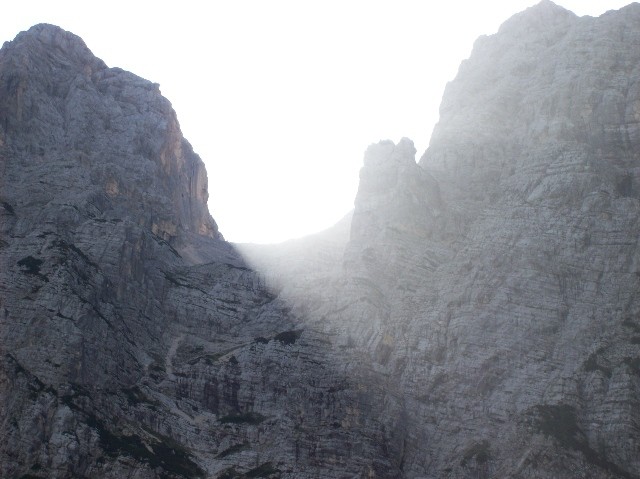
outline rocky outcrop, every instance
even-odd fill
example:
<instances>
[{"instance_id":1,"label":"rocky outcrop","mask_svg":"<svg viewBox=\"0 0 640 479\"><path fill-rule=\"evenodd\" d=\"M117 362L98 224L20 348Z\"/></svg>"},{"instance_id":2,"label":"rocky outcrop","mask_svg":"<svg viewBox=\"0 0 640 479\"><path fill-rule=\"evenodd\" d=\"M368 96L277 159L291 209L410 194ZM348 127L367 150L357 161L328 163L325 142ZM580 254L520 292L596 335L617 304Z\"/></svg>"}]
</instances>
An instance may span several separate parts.
<instances>
[{"instance_id":1,"label":"rocky outcrop","mask_svg":"<svg viewBox=\"0 0 640 479\"><path fill-rule=\"evenodd\" d=\"M368 274L374 277L388 276L398 279L397 271L388 270L389 264L398 264L397 257L403 254L403 245L423 243L433 236L438 227L440 196L437 183L430 175L416 164L415 159L416 150L411 140L404 138L396 146L390 141L384 141L369 147L364 155L364 166L361 171L359 189L356 197L349 244L345 258L345 263L350 269L359 265L366 266Z\"/></svg>"},{"instance_id":2,"label":"rocky outcrop","mask_svg":"<svg viewBox=\"0 0 640 479\"><path fill-rule=\"evenodd\" d=\"M37 25L4 46L0 58L0 133L5 156L11 155L5 165L3 201L17 210L27 201L29 206L52 209L45 215L59 215L51 224L63 228L76 220L75 207L86 210L98 218L130 216L164 240L176 240L182 231L218 238L217 227L207 210L207 178L203 163L181 134L176 116L169 102L160 95L158 85L116 68L109 68L93 55L78 36L47 25ZM58 207L64 199L66 207Z\"/></svg>"},{"instance_id":3,"label":"rocky outcrop","mask_svg":"<svg viewBox=\"0 0 640 479\"><path fill-rule=\"evenodd\" d=\"M152 83L103 64L75 36L51 26L36 26L0 50L0 153L2 160L0 271L0 435L0 475L8 477L209 477L546 478L550 477L637 478L640 467L640 356L639 191L640 7L636 4L598 18L578 17L546 0L507 21L496 35L481 38L447 89L429 148L416 165L412 141L382 142L367 149L353 215L322 234L274 246L239 245L247 260L221 238L206 210L206 179L199 159L181 136L173 111Z\"/></svg>"},{"instance_id":4,"label":"rocky outcrop","mask_svg":"<svg viewBox=\"0 0 640 479\"><path fill-rule=\"evenodd\" d=\"M639 142L636 114L640 85L636 82L640 36L640 8L636 4L598 18L579 18L546 0L506 22L495 36L478 39L471 56L444 94L440 122L420 163L438 181L446 209L460 232L452 260L437 274L436 303L427 307L423 318L437 318L439 333L427 335L426 351L441 351L442 376L437 389L448 397L463 397L465 427L482 433L474 441L487 445L491 457L481 467L515 477L637 477L639 441L636 412L640 399L636 362L640 352L633 337L638 321L637 243ZM471 435L458 432L458 445ZM436 457L445 457L440 444Z\"/></svg>"},{"instance_id":5,"label":"rocky outcrop","mask_svg":"<svg viewBox=\"0 0 640 479\"><path fill-rule=\"evenodd\" d=\"M640 27L640 7L636 4L598 18L578 17L546 0L506 22L497 34L479 39L471 56L445 91L439 121L428 149L416 166L409 142L374 144L366 155L341 276L328 285L326 307L316 310L317 324L343 339L351 375L368 378L361 387L372 399L371 413L383 422L390 460L404 477L638 477L640 382L637 365L640 356L637 258L639 146L637 112ZM291 302L305 303L304 293Z\"/></svg>"},{"instance_id":6,"label":"rocky outcrop","mask_svg":"<svg viewBox=\"0 0 640 479\"><path fill-rule=\"evenodd\" d=\"M203 164L183 137L169 102L160 95L158 86L122 70L106 67L77 37L52 25L36 25L0 50L0 354L0 477L133 477L332 477L338 474L352 476L368 470L389 468L378 439L383 433L374 427L358 427L364 404L348 386L349 379L331 353L327 337L309 330L265 284L265 276L254 273L232 246L223 241L206 207L207 187Z\"/></svg>"}]
</instances>

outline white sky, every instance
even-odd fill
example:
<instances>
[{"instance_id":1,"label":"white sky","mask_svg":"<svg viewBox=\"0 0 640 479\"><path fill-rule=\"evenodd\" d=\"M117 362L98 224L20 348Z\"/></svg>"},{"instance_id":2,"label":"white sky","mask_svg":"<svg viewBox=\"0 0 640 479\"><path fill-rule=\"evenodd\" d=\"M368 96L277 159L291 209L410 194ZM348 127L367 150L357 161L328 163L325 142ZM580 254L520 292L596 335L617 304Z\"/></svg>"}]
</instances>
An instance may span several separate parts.
<instances>
[{"instance_id":1,"label":"white sky","mask_svg":"<svg viewBox=\"0 0 640 479\"><path fill-rule=\"evenodd\" d=\"M353 207L364 150L370 143L407 136L415 141L418 159L426 149L446 82L452 80L461 61L469 56L474 41L480 34L493 34L508 17L538 2L534 0L433 1L421 0L313 0L144 1L140 0L98 2L62 0L20 0L3 4L0 19L0 42L13 39L18 32L40 22L53 23L82 37L92 51L110 66L121 67L160 84L162 93L173 103L184 134L207 165L209 180L209 210L227 239L236 242L273 242L312 233L332 225ZM607 10L625 6L631 0L559 0L555 2L580 15L597 16Z\"/></svg>"}]
</instances>

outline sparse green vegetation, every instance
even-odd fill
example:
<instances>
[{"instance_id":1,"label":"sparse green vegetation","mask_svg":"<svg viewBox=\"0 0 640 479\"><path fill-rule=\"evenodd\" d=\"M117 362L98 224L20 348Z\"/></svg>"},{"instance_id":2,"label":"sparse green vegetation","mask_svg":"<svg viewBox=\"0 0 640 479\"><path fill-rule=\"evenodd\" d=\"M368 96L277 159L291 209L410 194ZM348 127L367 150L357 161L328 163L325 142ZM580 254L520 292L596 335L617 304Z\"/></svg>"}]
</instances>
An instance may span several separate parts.
<instances>
[{"instance_id":1,"label":"sparse green vegetation","mask_svg":"<svg viewBox=\"0 0 640 479\"><path fill-rule=\"evenodd\" d=\"M569 448L576 448L578 437L582 435L582 431L578 427L576 420L575 407L567 405L537 405L534 409L538 419L537 424L538 430L547 436L555 438L562 446Z\"/></svg>"},{"instance_id":2,"label":"sparse green vegetation","mask_svg":"<svg viewBox=\"0 0 640 479\"><path fill-rule=\"evenodd\" d=\"M583 364L584 369L588 372L601 371L606 377L610 378L612 375L612 370L598 363L598 353L594 351Z\"/></svg>"},{"instance_id":3,"label":"sparse green vegetation","mask_svg":"<svg viewBox=\"0 0 640 479\"><path fill-rule=\"evenodd\" d=\"M255 468L250 470L246 473L245 473L244 477L248 478L252 478L269 477L274 474L280 473L280 469L274 468L272 462L267 462Z\"/></svg>"},{"instance_id":4,"label":"sparse green vegetation","mask_svg":"<svg viewBox=\"0 0 640 479\"><path fill-rule=\"evenodd\" d=\"M166 374L165 365L158 362L155 362L150 364L148 369L149 371L149 375L152 379L157 380L161 379Z\"/></svg>"},{"instance_id":5,"label":"sparse green vegetation","mask_svg":"<svg viewBox=\"0 0 640 479\"><path fill-rule=\"evenodd\" d=\"M630 317L628 317L623 320L622 324L636 333L640 333L640 325L635 323Z\"/></svg>"},{"instance_id":6,"label":"sparse green vegetation","mask_svg":"<svg viewBox=\"0 0 640 479\"><path fill-rule=\"evenodd\" d=\"M217 479L234 479L240 477L240 474L233 467L229 467L229 468L223 470L217 477Z\"/></svg>"},{"instance_id":7,"label":"sparse green vegetation","mask_svg":"<svg viewBox=\"0 0 640 479\"><path fill-rule=\"evenodd\" d=\"M23 258L17 262L17 265L23 268L22 271L27 274L38 275L40 274L40 268L44 261L41 259L35 258L30 255L24 258Z\"/></svg>"},{"instance_id":8,"label":"sparse green vegetation","mask_svg":"<svg viewBox=\"0 0 640 479\"><path fill-rule=\"evenodd\" d=\"M194 365L200 361L204 361L207 365L211 365L217 361L227 353L222 351L221 353L209 354L198 356L187 361L188 365Z\"/></svg>"},{"instance_id":9,"label":"sparse green vegetation","mask_svg":"<svg viewBox=\"0 0 640 479\"><path fill-rule=\"evenodd\" d=\"M3 202L0 203L7 213L13 216L15 216L15 211L13 207L8 203L3 201Z\"/></svg>"},{"instance_id":10,"label":"sparse green vegetation","mask_svg":"<svg viewBox=\"0 0 640 479\"><path fill-rule=\"evenodd\" d=\"M585 435L578 425L577 420L576 411L574 407L566 404L558 405L537 405L532 410L534 418L534 424L538 431L556 440L559 445L565 448L580 451L584 456L587 461L601 468L612 472L621 477L628 478L634 477L627 472L608 460L606 457L591 448Z\"/></svg>"},{"instance_id":11,"label":"sparse green vegetation","mask_svg":"<svg viewBox=\"0 0 640 479\"><path fill-rule=\"evenodd\" d=\"M298 340L302 333L302 330L292 330L290 331L286 331L278 334L273 338L280 342L284 345L289 345L293 344Z\"/></svg>"},{"instance_id":12,"label":"sparse green vegetation","mask_svg":"<svg viewBox=\"0 0 640 479\"><path fill-rule=\"evenodd\" d=\"M629 197L633 197L633 186L632 175L627 173L621 178L617 181L616 186L616 191L620 196Z\"/></svg>"},{"instance_id":13,"label":"sparse green vegetation","mask_svg":"<svg viewBox=\"0 0 640 479\"><path fill-rule=\"evenodd\" d=\"M267 418L261 414L254 412L246 412L248 413L243 413L227 415L219 419L220 423L225 424L249 424L254 425L259 424Z\"/></svg>"},{"instance_id":14,"label":"sparse green vegetation","mask_svg":"<svg viewBox=\"0 0 640 479\"><path fill-rule=\"evenodd\" d=\"M640 376L640 357L630 358L629 357L624 359L625 365L626 363L634 374Z\"/></svg>"},{"instance_id":15,"label":"sparse green vegetation","mask_svg":"<svg viewBox=\"0 0 640 479\"><path fill-rule=\"evenodd\" d=\"M200 361L204 361L207 365L211 365L218 361L222 357L242 347L243 346L238 346L216 353L204 354L191 358L186 362L190 365L194 365ZM237 359L233 356L229 357L229 362L233 364L237 364Z\"/></svg>"},{"instance_id":16,"label":"sparse green vegetation","mask_svg":"<svg viewBox=\"0 0 640 479\"><path fill-rule=\"evenodd\" d=\"M471 460L475 459L477 464L484 464L491 458L489 442L486 440L482 441L474 444L468 448L464 453L461 461L461 465L464 466L468 465Z\"/></svg>"},{"instance_id":17,"label":"sparse green vegetation","mask_svg":"<svg viewBox=\"0 0 640 479\"><path fill-rule=\"evenodd\" d=\"M140 404L144 404L155 410L160 403L157 401L150 398L137 386L133 386L133 387L121 389L125 395L130 406L134 406Z\"/></svg>"},{"instance_id":18,"label":"sparse green vegetation","mask_svg":"<svg viewBox=\"0 0 640 479\"><path fill-rule=\"evenodd\" d=\"M155 362L149 366L149 370L152 371L160 373L166 373L165 366L159 363L155 363Z\"/></svg>"},{"instance_id":19,"label":"sparse green vegetation","mask_svg":"<svg viewBox=\"0 0 640 479\"><path fill-rule=\"evenodd\" d=\"M94 267L94 268L98 268L98 266L95 262L91 261L89 257L82 251L73 244L67 242L63 240L55 240L54 245L67 252L71 251L75 253L79 256L88 264Z\"/></svg>"},{"instance_id":20,"label":"sparse green vegetation","mask_svg":"<svg viewBox=\"0 0 640 479\"><path fill-rule=\"evenodd\" d=\"M93 415L88 415L87 424L98 432L101 446L109 456L114 457L121 455L127 455L139 461L147 463L151 468L161 468L167 472L187 478L203 477L205 473L198 465L191 460L189 454L184 448L168 438L161 437L161 440L150 440L144 441L139 435L118 435L107 429L104 423Z\"/></svg>"},{"instance_id":21,"label":"sparse green vegetation","mask_svg":"<svg viewBox=\"0 0 640 479\"><path fill-rule=\"evenodd\" d=\"M189 283L185 278L181 278L174 274L170 273L166 271L163 272L164 277L171 283L177 286L199 291L205 294L207 293L205 291Z\"/></svg>"},{"instance_id":22,"label":"sparse green vegetation","mask_svg":"<svg viewBox=\"0 0 640 479\"><path fill-rule=\"evenodd\" d=\"M221 459L237 453L247 449L249 448L249 443L245 442L244 443L233 445L219 453L216 457L217 459Z\"/></svg>"},{"instance_id":23,"label":"sparse green vegetation","mask_svg":"<svg viewBox=\"0 0 640 479\"><path fill-rule=\"evenodd\" d=\"M72 384L72 388L70 394L65 394L59 397L59 400L66 405L71 409L81 411L82 409L76 404L76 400L83 398L90 398L88 391L80 385L76 384Z\"/></svg>"}]
</instances>

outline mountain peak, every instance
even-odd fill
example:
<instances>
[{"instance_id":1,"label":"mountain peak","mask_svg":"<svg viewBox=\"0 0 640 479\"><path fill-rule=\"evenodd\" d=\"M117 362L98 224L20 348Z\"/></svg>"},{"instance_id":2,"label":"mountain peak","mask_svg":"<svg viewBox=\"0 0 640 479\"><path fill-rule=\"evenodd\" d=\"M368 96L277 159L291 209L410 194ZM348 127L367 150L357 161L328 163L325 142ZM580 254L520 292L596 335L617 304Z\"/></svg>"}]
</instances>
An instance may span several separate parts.
<instances>
[{"instance_id":1,"label":"mountain peak","mask_svg":"<svg viewBox=\"0 0 640 479\"><path fill-rule=\"evenodd\" d=\"M17 39L25 37L34 37L39 39L44 42L53 43L63 38L85 45L84 41L78 36L54 24L42 23L34 25L27 30L19 33L16 38Z\"/></svg>"},{"instance_id":2,"label":"mountain peak","mask_svg":"<svg viewBox=\"0 0 640 479\"><path fill-rule=\"evenodd\" d=\"M345 229L264 251L263 269L257 275L229 244L220 240L208 211L205 167L181 134L174 110L153 84L125 71L74 61L97 61L76 38L52 26L36 26L0 51L0 438L0 477L175 477L374 477L378 479L428 477L542 477L631 478L640 470L638 415L640 408L640 253L637 246L640 217L640 18L633 10L581 19L550 2L543 2L504 24L501 32L480 42L445 92L440 119L420 166L411 140L383 141L366 150L348 241Z\"/></svg>"},{"instance_id":3,"label":"mountain peak","mask_svg":"<svg viewBox=\"0 0 640 479\"><path fill-rule=\"evenodd\" d=\"M498 33L514 33L519 34L523 32L527 32L533 29L539 31L552 30L558 27L563 27L579 18L576 14L560 6L549 0L541 0L538 4L534 5L519 13L514 15L502 24Z\"/></svg>"},{"instance_id":4,"label":"mountain peak","mask_svg":"<svg viewBox=\"0 0 640 479\"><path fill-rule=\"evenodd\" d=\"M182 135L176 115L167 99L160 94L158 85L118 68L110 68L92 53L81 38L54 25L39 24L19 34L0 50L0 139L6 135L6 144L16 161L12 163L16 168L21 161L34 166L43 161L48 166L35 169L34 174L48 176L57 186L32 196L44 205L58 200L74 204L81 212L95 204L95 197L105 194L108 199L100 209L102 213L144 225L164 240L174 239L187 232L216 238L220 236L207 208L207 178L203 163ZM73 177L71 171L82 171L81 161L89 168L90 177Z\"/></svg>"},{"instance_id":5,"label":"mountain peak","mask_svg":"<svg viewBox=\"0 0 640 479\"><path fill-rule=\"evenodd\" d=\"M78 36L55 25L44 23L40 23L18 34L12 42L5 42L4 48L11 50L15 48L21 51L25 50L29 52L29 55L34 55L41 50L48 50L53 47L57 49L59 54L61 52L70 60L84 64L91 63L96 63L103 67L107 67L102 61L95 57L82 39Z\"/></svg>"},{"instance_id":6,"label":"mountain peak","mask_svg":"<svg viewBox=\"0 0 640 479\"><path fill-rule=\"evenodd\" d=\"M559 5L550 0L541 0L540 2L528 8L516 15L528 16L536 14L538 15L543 14L560 14L565 15L576 16L574 13Z\"/></svg>"}]
</instances>

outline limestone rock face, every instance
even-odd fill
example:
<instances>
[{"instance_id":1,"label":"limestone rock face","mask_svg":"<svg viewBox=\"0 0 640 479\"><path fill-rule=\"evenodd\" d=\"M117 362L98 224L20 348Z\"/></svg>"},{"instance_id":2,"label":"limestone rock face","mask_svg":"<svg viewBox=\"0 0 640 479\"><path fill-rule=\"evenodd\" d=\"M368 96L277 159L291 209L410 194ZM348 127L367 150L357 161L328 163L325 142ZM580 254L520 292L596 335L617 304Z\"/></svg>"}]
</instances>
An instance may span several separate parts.
<instances>
[{"instance_id":1,"label":"limestone rock face","mask_svg":"<svg viewBox=\"0 0 640 479\"><path fill-rule=\"evenodd\" d=\"M411 140L404 138L396 146L389 140L369 146L364 157L364 165L360 173L360 180L351 227L350 241L345 256L345 265L351 269L361 266L365 267L363 274L378 278L390 275L397 279L396 271L388 269L390 265L398 263L398 255L402 255L407 243L416 244L425 242L433 235L438 223L440 200L437 182L414 162L416 150Z\"/></svg>"},{"instance_id":2,"label":"limestone rock face","mask_svg":"<svg viewBox=\"0 0 640 479\"><path fill-rule=\"evenodd\" d=\"M367 149L354 211L333 228L317 235L274 246L231 245L223 241L206 209L206 177L200 161L182 137L173 112L152 83L103 64L76 37L53 26L36 26L0 50L0 406L0 473L1 477L426 478L638 478L640 469L640 182L640 6L636 4L597 18L580 18L546 0L507 21L496 35L481 38L446 89L431 145L416 165L412 141L382 142Z\"/></svg>"},{"instance_id":3,"label":"limestone rock face","mask_svg":"<svg viewBox=\"0 0 640 479\"><path fill-rule=\"evenodd\" d=\"M640 136L637 119L640 65L640 7L636 4L597 18L579 18L546 0L506 22L495 36L478 39L470 59L463 63L456 79L447 86L441 109L441 119L419 164L439 182L445 214L458 232L451 259L437 273L430 287L433 303L425 303L411 330L422 333L432 372L425 377L417 367L411 375L427 385L428 397L457 398L443 407L425 405L424 411L449 409L450 413L434 414L435 461L454 460L453 446L445 453L446 443L468 444L458 462L500 475L515 477L638 477L640 437L637 427L640 387L637 364L640 301L637 268L638 263ZM474 464L471 452L478 453L480 445L487 454Z\"/></svg>"},{"instance_id":4,"label":"limestone rock face","mask_svg":"<svg viewBox=\"0 0 640 479\"><path fill-rule=\"evenodd\" d=\"M207 181L203 164L182 136L173 109L154 84L122 70L106 67L77 37L52 25L37 25L0 49L0 477L168 478L223 477L350 477L365 471L391 469L381 450L381 430L358 426L366 402L346 386L349 378L327 350L327 338L309 330L267 286L264 275L256 274L230 244L224 242L207 210Z\"/></svg>"},{"instance_id":5,"label":"limestone rock face","mask_svg":"<svg viewBox=\"0 0 640 479\"><path fill-rule=\"evenodd\" d=\"M182 231L218 238L217 226L210 216L206 204L208 196L206 172L202 162L181 134L176 116L169 102L161 96L158 85L116 68L109 68L91 53L79 37L48 25L38 25L3 46L0 63L0 144L11 156L3 176L3 200L17 209L27 200L29 206L43 208L42 215L58 214L55 223L62 228L73 222L79 208L99 218L130 216L164 240L176 240ZM17 198L18 188L29 188L26 193ZM30 181L27 186L18 173ZM64 199L65 207L59 205Z\"/></svg>"},{"instance_id":6,"label":"limestone rock face","mask_svg":"<svg viewBox=\"0 0 640 479\"><path fill-rule=\"evenodd\" d=\"M478 39L470 59L462 63L457 77L447 87L429 149L415 166L409 141L383 142L368 149L340 276L326 284L327 300L310 314L315 324L343 341L344 361L352 377L364 378L358 387L371 398L371 415L383 423L389 461L398 468L398 477L540 477L636 478L640 469L640 369L640 276L638 269L640 142L637 114L640 91L640 7L637 3L598 18L578 17L546 0L507 21L495 35ZM291 303L305 304L304 287ZM301 289L305 276L290 278Z\"/></svg>"}]
</instances>

